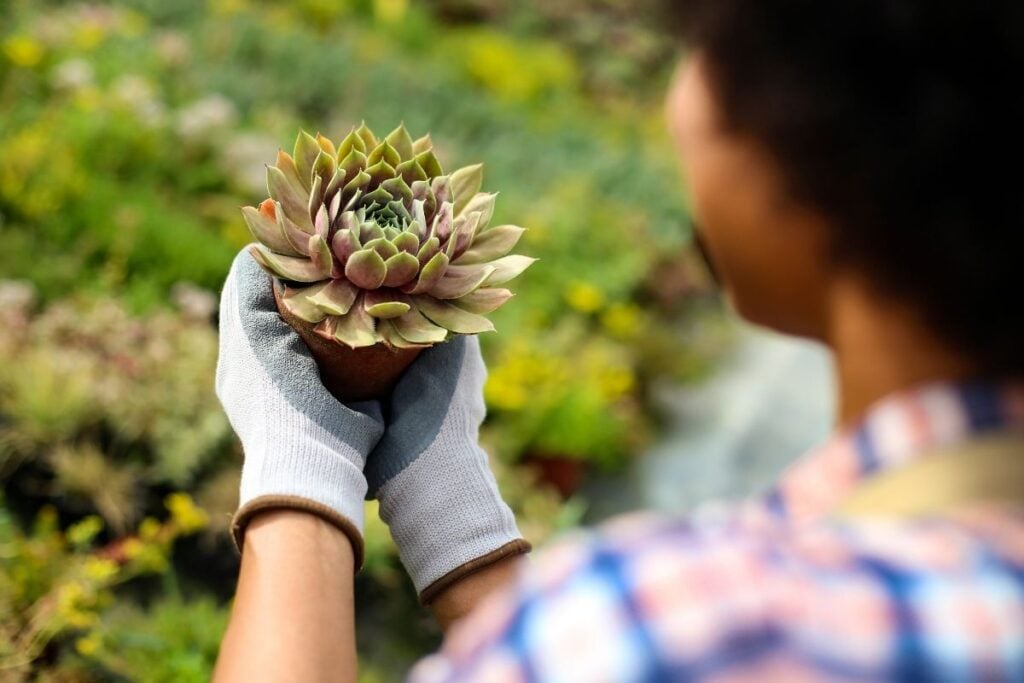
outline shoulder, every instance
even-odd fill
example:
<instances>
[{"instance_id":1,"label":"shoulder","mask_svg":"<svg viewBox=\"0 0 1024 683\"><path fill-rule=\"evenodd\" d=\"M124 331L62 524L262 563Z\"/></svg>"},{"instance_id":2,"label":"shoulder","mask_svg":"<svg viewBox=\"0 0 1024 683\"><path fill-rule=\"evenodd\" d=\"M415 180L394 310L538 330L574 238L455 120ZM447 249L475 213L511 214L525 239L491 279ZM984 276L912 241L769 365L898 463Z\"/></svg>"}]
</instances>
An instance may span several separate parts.
<instances>
[{"instance_id":1,"label":"shoulder","mask_svg":"<svg viewBox=\"0 0 1024 683\"><path fill-rule=\"evenodd\" d=\"M969 643L972 634L948 632L959 610L970 609L979 623L998 633L1010 627L986 604L1011 588L1018 592L1009 605L1024 606L1019 575L1013 588L1012 558L991 554L993 546L966 527L947 524L823 524L794 527L754 506L712 509L684 519L642 513L621 517L592 531L569 534L537 555L512 587L496 595L453 630L441 653L424 661L413 680L675 680L758 666L758 672L786 677L808 670L883 677L900 663L896 644L909 633L927 644L933 630Z\"/></svg>"}]
</instances>

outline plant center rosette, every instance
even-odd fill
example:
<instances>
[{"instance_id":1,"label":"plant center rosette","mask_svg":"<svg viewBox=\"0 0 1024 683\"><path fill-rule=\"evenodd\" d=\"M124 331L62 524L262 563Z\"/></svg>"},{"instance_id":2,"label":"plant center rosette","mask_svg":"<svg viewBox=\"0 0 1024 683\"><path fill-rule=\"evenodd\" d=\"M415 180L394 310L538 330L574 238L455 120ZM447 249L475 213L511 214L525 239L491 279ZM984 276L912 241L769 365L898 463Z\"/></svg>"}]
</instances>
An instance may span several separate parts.
<instances>
[{"instance_id":1,"label":"plant center rosette","mask_svg":"<svg viewBox=\"0 0 1024 683\"><path fill-rule=\"evenodd\" d=\"M403 124L380 141L365 124L351 131L337 146L327 137L300 132L292 156L280 150L275 164L267 169L269 197L258 206L241 209L257 244L250 246L251 255L267 271L284 282L283 294L277 293L280 312L309 341L312 335L338 349L418 350L447 340L452 334L475 334L495 329L485 316L508 301L513 293L502 286L525 270L536 259L510 254L525 230L515 225L490 226L497 194L482 192L482 165L472 165L446 175L434 152L429 135L413 141ZM312 350L323 371L325 350L322 344ZM407 365L416 354L392 354L407 359L391 365Z\"/></svg>"}]
</instances>

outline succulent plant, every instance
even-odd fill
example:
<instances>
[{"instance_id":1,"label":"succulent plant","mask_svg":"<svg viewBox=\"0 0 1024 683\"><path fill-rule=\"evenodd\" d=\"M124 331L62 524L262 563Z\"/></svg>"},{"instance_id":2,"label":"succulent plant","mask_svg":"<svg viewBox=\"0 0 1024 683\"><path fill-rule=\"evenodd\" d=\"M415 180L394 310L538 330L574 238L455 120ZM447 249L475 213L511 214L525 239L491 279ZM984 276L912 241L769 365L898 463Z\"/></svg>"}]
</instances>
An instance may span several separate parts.
<instances>
[{"instance_id":1,"label":"succulent plant","mask_svg":"<svg viewBox=\"0 0 1024 683\"><path fill-rule=\"evenodd\" d=\"M300 132L291 156L282 150L267 171L269 199L241 211L258 243L249 247L254 259L268 272L286 282L281 304L297 317L314 325L316 334L354 348L383 344L400 348L427 346L444 341L452 334L474 334L495 329L485 316L513 297L503 285L523 271L536 260L522 255L508 255L525 230L515 225L490 226L497 194L481 192L482 165L467 166L447 175L435 155L429 135L414 141L403 124L380 141L364 123L335 145L328 137Z\"/></svg>"}]
</instances>

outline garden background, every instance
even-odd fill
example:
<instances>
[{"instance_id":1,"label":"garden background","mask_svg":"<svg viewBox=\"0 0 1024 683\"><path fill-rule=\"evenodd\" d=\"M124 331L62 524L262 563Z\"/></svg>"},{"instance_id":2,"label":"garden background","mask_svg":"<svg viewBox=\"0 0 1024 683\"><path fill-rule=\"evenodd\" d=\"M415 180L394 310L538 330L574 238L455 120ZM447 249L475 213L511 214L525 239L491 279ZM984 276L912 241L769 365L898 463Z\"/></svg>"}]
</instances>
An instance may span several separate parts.
<instances>
[{"instance_id":1,"label":"garden background","mask_svg":"<svg viewBox=\"0 0 1024 683\"><path fill-rule=\"evenodd\" d=\"M519 252L541 258L514 286L519 295L493 317L499 332L484 337L489 415L483 438L525 534L536 543L576 523L593 522L627 503L608 494L664 429L658 387L688 388L705 377L729 348L734 337L690 244L682 187L665 132L661 102L678 47L660 27L652 0L123 0L99 3L4 0L0 6L0 473L0 680L204 681L208 678L226 620L238 560L225 529L235 507L241 454L212 391L217 294L233 255L251 239L238 208L265 198L264 167L300 128L339 137L362 120L383 131L404 121L415 137L430 131L447 168L486 161L485 189L501 190L497 220L529 227ZM361 681L397 681L410 662L435 647L439 638L402 572L386 531L372 508L367 514L367 563L357 580Z\"/></svg>"}]
</instances>

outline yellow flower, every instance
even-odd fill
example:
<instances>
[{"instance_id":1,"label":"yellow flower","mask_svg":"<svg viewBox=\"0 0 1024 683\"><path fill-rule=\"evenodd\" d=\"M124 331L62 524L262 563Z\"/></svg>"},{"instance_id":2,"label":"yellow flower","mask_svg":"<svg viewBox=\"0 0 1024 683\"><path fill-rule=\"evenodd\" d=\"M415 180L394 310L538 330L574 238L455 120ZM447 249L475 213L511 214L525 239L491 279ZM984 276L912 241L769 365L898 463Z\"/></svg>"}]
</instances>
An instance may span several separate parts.
<instances>
[{"instance_id":1,"label":"yellow flower","mask_svg":"<svg viewBox=\"0 0 1024 683\"><path fill-rule=\"evenodd\" d=\"M375 17L379 20L388 23L394 23L403 19L408 11L408 0L374 0L373 5Z\"/></svg>"},{"instance_id":2,"label":"yellow flower","mask_svg":"<svg viewBox=\"0 0 1024 683\"><path fill-rule=\"evenodd\" d=\"M633 389L635 382L634 376L628 369L621 367L611 367L599 374L597 380L600 391L606 397L611 399L618 398L629 393Z\"/></svg>"},{"instance_id":3,"label":"yellow flower","mask_svg":"<svg viewBox=\"0 0 1024 683\"><path fill-rule=\"evenodd\" d=\"M177 525L180 532L184 534L193 533L207 526L209 518L207 513L196 505L193 500L188 494L180 492L168 495L164 502L170 512L172 522Z\"/></svg>"},{"instance_id":4,"label":"yellow flower","mask_svg":"<svg viewBox=\"0 0 1024 683\"><path fill-rule=\"evenodd\" d=\"M39 64L42 60L45 51L43 45L31 37L22 35L13 35L3 43L3 52L11 62L17 66L30 68Z\"/></svg>"},{"instance_id":5,"label":"yellow flower","mask_svg":"<svg viewBox=\"0 0 1024 683\"><path fill-rule=\"evenodd\" d=\"M84 628L94 624L98 621L98 616L90 609L96 604L96 597L94 592L79 581L73 581L61 586L57 594L57 614L70 626L76 628Z\"/></svg>"},{"instance_id":6,"label":"yellow flower","mask_svg":"<svg viewBox=\"0 0 1024 683\"><path fill-rule=\"evenodd\" d=\"M506 373L494 372L489 376L484 389L485 399L487 403L499 409L512 411L522 409L527 403L527 393L525 388Z\"/></svg>"},{"instance_id":7,"label":"yellow flower","mask_svg":"<svg viewBox=\"0 0 1024 683\"><path fill-rule=\"evenodd\" d=\"M233 15L247 9L248 4L247 0L212 0L210 4L214 14L223 15Z\"/></svg>"},{"instance_id":8,"label":"yellow flower","mask_svg":"<svg viewBox=\"0 0 1024 683\"><path fill-rule=\"evenodd\" d=\"M102 646L102 641L98 633L93 632L88 635L77 640L75 644L75 648L78 653L86 657L92 657L99 651Z\"/></svg>"},{"instance_id":9,"label":"yellow flower","mask_svg":"<svg viewBox=\"0 0 1024 683\"><path fill-rule=\"evenodd\" d=\"M639 308L630 304L613 304L601 315L601 321L604 327L612 334L621 338L631 338L638 335L642 322L642 315Z\"/></svg>"},{"instance_id":10,"label":"yellow flower","mask_svg":"<svg viewBox=\"0 0 1024 683\"><path fill-rule=\"evenodd\" d=\"M145 548L144 544L139 540L135 538L126 539L121 548L124 556L130 560L135 560L141 556Z\"/></svg>"},{"instance_id":11,"label":"yellow flower","mask_svg":"<svg viewBox=\"0 0 1024 683\"><path fill-rule=\"evenodd\" d=\"M158 538L162 527L159 521L151 517L146 517L140 524L138 530L138 535L140 539L149 541Z\"/></svg>"},{"instance_id":12,"label":"yellow flower","mask_svg":"<svg viewBox=\"0 0 1024 683\"><path fill-rule=\"evenodd\" d=\"M84 23L78 26L74 34L73 39L76 47L88 51L93 49L103 42L106 37L106 33L103 26L94 22L89 23Z\"/></svg>"},{"instance_id":13,"label":"yellow flower","mask_svg":"<svg viewBox=\"0 0 1024 683\"><path fill-rule=\"evenodd\" d=\"M73 525L67 530L66 535L68 542L77 547L84 547L90 544L103 527L103 522L97 515L90 515Z\"/></svg>"},{"instance_id":14,"label":"yellow flower","mask_svg":"<svg viewBox=\"0 0 1024 683\"><path fill-rule=\"evenodd\" d=\"M85 577L96 583L105 583L118 574L118 566L116 562L104 558L92 557L87 559L83 567L83 572Z\"/></svg>"},{"instance_id":15,"label":"yellow flower","mask_svg":"<svg viewBox=\"0 0 1024 683\"><path fill-rule=\"evenodd\" d=\"M567 301L572 308L584 313L593 313L599 310L603 307L605 300L603 292L595 286L589 283L583 282L574 282L568 288L565 295Z\"/></svg>"}]
</instances>

